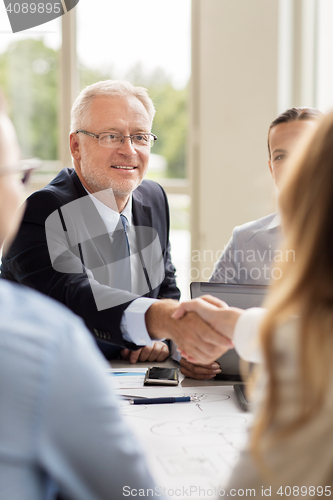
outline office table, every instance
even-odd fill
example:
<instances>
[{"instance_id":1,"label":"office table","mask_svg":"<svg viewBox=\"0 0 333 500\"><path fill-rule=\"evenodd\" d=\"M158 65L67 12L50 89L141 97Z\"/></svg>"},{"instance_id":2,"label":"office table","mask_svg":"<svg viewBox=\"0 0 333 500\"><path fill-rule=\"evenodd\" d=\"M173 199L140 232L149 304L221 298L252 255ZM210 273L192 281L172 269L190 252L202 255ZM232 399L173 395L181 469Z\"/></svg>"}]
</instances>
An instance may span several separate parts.
<instances>
[{"instance_id":1,"label":"office table","mask_svg":"<svg viewBox=\"0 0 333 500\"><path fill-rule=\"evenodd\" d=\"M247 438L247 430L253 416L241 410L237 402L232 383L220 381L201 381L185 378L181 374L181 380L179 386L128 388L122 387L116 391L123 395L153 397L193 395L198 397L198 402L150 405L131 405L126 401L121 402L122 413L145 450L150 467L160 491L164 491L168 497L181 499L188 498L192 500L216 498L218 491L226 485L232 469ZM138 370L151 366L180 366L171 360L161 363L140 363L133 365L119 361L112 361L113 369L129 368Z\"/></svg>"}]
</instances>

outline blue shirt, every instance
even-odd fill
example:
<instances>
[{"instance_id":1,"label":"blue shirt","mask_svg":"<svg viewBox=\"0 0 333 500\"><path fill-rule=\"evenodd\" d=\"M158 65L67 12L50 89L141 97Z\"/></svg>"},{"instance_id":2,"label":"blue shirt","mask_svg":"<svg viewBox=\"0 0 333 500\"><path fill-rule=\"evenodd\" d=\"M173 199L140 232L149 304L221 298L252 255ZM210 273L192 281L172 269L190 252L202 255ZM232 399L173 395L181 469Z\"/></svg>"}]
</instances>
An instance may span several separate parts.
<instances>
[{"instance_id":1,"label":"blue shirt","mask_svg":"<svg viewBox=\"0 0 333 500\"><path fill-rule=\"evenodd\" d=\"M50 478L72 499L82 500L123 499L123 487L154 489L155 485L136 440L121 418L110 378L106 373L107 364L81 320L63 306L32 290L1 280L0 287L0 498L11 500L35 500L46 499Z\"/></svg>"}]
</instances>

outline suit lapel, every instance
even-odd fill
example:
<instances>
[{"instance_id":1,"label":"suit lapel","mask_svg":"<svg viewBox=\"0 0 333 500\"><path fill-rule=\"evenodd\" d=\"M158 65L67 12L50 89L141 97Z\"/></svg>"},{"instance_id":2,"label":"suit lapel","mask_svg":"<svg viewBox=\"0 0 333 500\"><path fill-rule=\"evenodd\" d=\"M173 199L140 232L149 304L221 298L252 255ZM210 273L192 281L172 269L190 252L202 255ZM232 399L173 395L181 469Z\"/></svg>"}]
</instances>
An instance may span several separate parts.
<instances>
[{"instance_id":1,"label":"suit lapel","mask_svg":"<svg viewBox=\"0 0 333 500\"><path fill-rule=\"evenodd\" d=\"M147 239L144 231L139 229L141 225L141 227L147 227L152 228L152 214L151 207L143 204L142 198L142 194L137 188L133 193L132 212L133 214L134 228L139 228L135 230L137 243L137 249L143 270L149 290L150 291L144 295L151 296L152 291L152 287L141 251L146 247L147 243Z\"/></svg>"},{"instance_id":2,"label":"suit lapel","mask_svg":"<svg viewBox=\"0 0 333 500\"><path fill-rule=\"evenodd\" d=\"M145 226L152 227L152 214L151 207L143 203L142 197L142 193L137 189L133 193L133 199L132 208L134 224L136 226Z\"/></svg>"},{"instance_id":3,"label":"suit lapel","mask_svg":"<svg viewBox=\"0 0 333 500\"><path fill-rule=\"evenodd\" d=\"M82 184L75 171L71 172L71 178L80 199L86 195L90 202L84 205L83 221L87 220L94 221L93 226L98 227L102 224L105 228L105 233L88 241L83 245L88 247L89 252L82 252L93 256L93 262L89 262L92 266L87 265L91 269L110 262L110 240L105 226L94 204L89 198ZM132 212L133 215L134 229L141 226L151 228L153 224L151 207L143 203L142 194L137 188L133 193ZM135 230L139 255L150 293L145 294L150 295L152 289L144 261L140 250L144 249L147 245L147 240L146 231ZM105 268L105 284L109 284L110 277L107 268Z\"/></svg>"},{"instance_id":4,"label":"suit lapel","mask_svg":"<svg viewBox=\"0 0 333 500\"><path fill-rule=\"evenodd\" d=\"M89 269L97 268L98 267L110 263L110 237L104 222L99 213L95 205L88 195L74 169L71 174L72 181L78 194L78 198L86 198L80 205L82 220L78 227L83 228L86 233L86 237L82 239L81 251L84 263Z\"/></svg>"}]
</instances>

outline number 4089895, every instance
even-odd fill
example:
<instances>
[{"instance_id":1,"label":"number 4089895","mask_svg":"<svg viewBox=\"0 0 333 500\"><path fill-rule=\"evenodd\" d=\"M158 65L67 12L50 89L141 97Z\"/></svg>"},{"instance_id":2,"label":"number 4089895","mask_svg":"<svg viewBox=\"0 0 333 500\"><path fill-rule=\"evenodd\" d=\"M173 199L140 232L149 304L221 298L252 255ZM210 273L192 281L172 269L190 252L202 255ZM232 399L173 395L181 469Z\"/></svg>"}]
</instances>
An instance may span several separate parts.
<instances>
[{"instance_id":1,"label":"number 4089895","mask_svg":"<svg viewBox=\"0 0 333 500\"><path fill-rule=\"evenodd\" d=\"M51 14L49 13L61 14L61 2L55 2L53 3L49 2L45 4L43 3L9 3L6 9L8 13L12 14L13 13L17 14L19 13L26 14L30 13L31 14L39 13L40 14L46 13Z\"/></svg>"},{"instance_id":2,"label":"number 4089895","mask_svg":"<svg viewBox=\"0 0 333 500\"><path fill-rule=\"evenodd\" d=\"M277 494L281 496L292 497L303 496L314 496L318 497L323 496L331 496L332 492L331 491L331 486L300 486L302 487L296 486L282 486L278 489Z\"/></svg>"}]
</instances>

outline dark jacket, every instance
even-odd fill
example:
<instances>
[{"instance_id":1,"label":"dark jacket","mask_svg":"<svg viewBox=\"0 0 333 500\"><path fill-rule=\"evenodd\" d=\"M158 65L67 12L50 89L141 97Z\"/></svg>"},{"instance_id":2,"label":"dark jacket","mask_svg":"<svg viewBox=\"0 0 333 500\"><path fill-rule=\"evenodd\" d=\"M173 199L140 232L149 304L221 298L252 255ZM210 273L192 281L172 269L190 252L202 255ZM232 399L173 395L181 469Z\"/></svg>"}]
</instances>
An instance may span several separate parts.
<instances>
[{"instance_id":1,"label":"dark jacket","mask_svg":"<svg viewBox=\"0 0 333 500\"><path fill-rule=\"evenodd\" d=\"M110 344L133 349L138 347L122 338L120 323L123 312L135 297L131 297L128 302L102 310L97 309L85 267L82 272L66 273L57 271L51 261L46 238L45 221L52 214L68 203L88 195L74 170L65 168L44 188L34 193L28 198L26 210L17 236L2 261L1 277L33 288L63 303L75 313L83 318L87 326L99 342L102 351L112 357L120 351L119 347L111 349L106 346ZM134 191L132 209L134 226L144 226L155 229L160 241L164 263L165 275L161 284L150 290L144 296L154 298L168 298L179 299L180 293L175 280L175 269L171 261L169 237L169 210L166 194L160 185L152 181L144 180L140 186ZM97 222L102 223L95 207L91 201L91 207ZM69 246L68 252L72 255L76 252ZM98 258L103 260L100 254Z\"/></svg>"}]
</instances>

